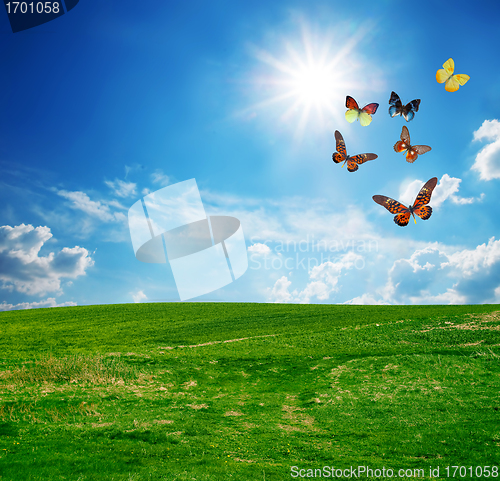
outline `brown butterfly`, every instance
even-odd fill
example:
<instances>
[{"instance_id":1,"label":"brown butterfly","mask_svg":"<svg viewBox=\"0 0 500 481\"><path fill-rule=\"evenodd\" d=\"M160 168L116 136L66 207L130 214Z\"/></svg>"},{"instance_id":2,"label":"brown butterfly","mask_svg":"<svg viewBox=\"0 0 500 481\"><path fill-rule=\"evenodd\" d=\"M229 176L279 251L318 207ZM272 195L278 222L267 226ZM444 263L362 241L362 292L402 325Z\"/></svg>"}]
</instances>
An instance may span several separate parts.
<instances>
[{"instance_id":1,"label":"brown butterfly","mask_svg":"<svg viewBox=\"0 0 500 481\"><path fill-rule=\"evenodd\" d=\"M372 197L375 202L383 206L391 213L395 214L394 221L398 226L407 226L411 215L412 215L416 224L415 213L424 220L429 219L432 213L432 208L427 205L430 201L432 193L437 184L438 179L435 177L426 182L426 183L421 189L413 205L408 207L391 198L380 195L375 195Z\"/></svg>"},{"instance_id":2,"label":"brown butterfly","mask_svg":"<svg viewBox=\"0 0 500 481\"><path fill-rule=\"evenodd\" d=\"M336 163L344 162L343 167L347 161L347 171L352 172L358 170L358 165L362 164L368 161L376 159L378 155L371 153L359 154L351 157L347 155L344 139L339 131L335 131L336 147L337 151L332 156L332 160Z\"/></svg>"},{"instance_id":3,"label":"brown butterfly","mask_svg":"<svg viewBox=\"0 0 500 481\"><path fill-rule=\"evenodd\" d=\"M406 121L410 121L414 118L414 114L418 111L421 100L419 99L413 100L404 106L401 101L399 96L392 90L391 96L389 102L390 105L389 110L389 114L393 117L400 115L404 117Z\"/></svg>"},{"instance_id":4,"label":"brown butterfly","mask_svg":"<svg viewBox=\"0 0 500 481\"><path fill-rule=\"evenodd\" d=\"M410 137L408 129L406 126L403 126L401 136L400 135L401 140L397 142L394 146L394 150L399 153L406 151L406 158L407 162L413 163L417 158L419 154L423 154L431 150L431 147L426 145L416 145L412 146L410 143Z\"/></svg>"}]
</instances>

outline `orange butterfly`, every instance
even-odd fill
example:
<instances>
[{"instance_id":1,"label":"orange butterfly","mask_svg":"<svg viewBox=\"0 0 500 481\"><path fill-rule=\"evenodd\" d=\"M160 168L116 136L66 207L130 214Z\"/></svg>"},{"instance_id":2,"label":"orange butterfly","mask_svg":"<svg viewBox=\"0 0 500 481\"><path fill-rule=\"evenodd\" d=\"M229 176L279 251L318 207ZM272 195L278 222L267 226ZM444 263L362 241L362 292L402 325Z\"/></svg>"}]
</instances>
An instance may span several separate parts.
<instances>
[{"instance_id":1,"label":"orange butterfly","mask_svg":"<svg viewBox=\"0 0 500 481\"><path fill-rule=\"evenodd\" d=\"M358 165L362 164L368 161L376 159L378 155L372 153L364 154L359 154L351 157L347 155L344 139L339 131L335 131L336 147L337 151L332 156L332 160L336 163L344 162L343 167L347 161L347 171L352 172L358 170Z\"/></svg>"},{"instance_id":2,"label":"orange butterfly","mask_svg":"<svg viewBox=\"0 0 500 481\"><path fill-rule=\"evenodd\" d=\"M419 154L421 155L431 150L431 147L426 145L416 145L412 146L410 143L410 137L408 129L406 126L403 126L401 136L400 135L401 140L397 142L394 146L394 150L399 153L406 151L406 158L407 162L413 163L417 158Z\"/></svg>"},{"instance_id":3,"label":"orange butterfly","mask_svg":"<svg viewBox=\"0 0 500 481\"><path fill-rule=\"evenodd\" d=\"M358 119L359 119L361 125L366 126L370 124L372 120L371 114L375 114L379 105L378 103L371 103L360 109L355 99L349 96L346 96L346 106L349 110L345 113L345 117L347 121L351 123Z\"/></svg>"},{"instance_id":4,"label":"orange butterfly","mask_svg":"<svg viewBox=\"0 0 500 481\"><path fill-rule=\"evenodd\" d=\"M430 201L432 193L437 184L438 179L435 177L426 182L426 183L421 189L413 205L408 207L391 198L380 195L375 195L372 197L375 202L383 206L391 213L396 214L393 221L400 226L407 226L411 215L412 215L416 225L416 219L414 214L416 214L424 220L429 219L432 213L432 208L427 205Z\"/></svg>"}]
</instances>

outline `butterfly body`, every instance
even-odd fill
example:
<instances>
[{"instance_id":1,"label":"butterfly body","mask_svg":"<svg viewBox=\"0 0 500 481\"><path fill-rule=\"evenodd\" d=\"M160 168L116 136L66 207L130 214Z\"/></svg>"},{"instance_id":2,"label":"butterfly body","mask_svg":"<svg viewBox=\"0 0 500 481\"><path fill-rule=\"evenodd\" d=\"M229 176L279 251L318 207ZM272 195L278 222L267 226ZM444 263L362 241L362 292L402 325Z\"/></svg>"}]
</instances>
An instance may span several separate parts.
<instances>
[{"instance_id":1,"label":"butterfly body","mask_svg":"<svg viewBox=\"0 0 500 481\"><path fill-rule=\"evenodd\" d=\"M417 99L413 100L404 106L401 101L399 96L392 90L391 96L389 102L390 105L389 110L389 114L393 117L400 115L404 117L406 121L410 121L414 118L415 112L418 111L421 100Z\"/></svg>"},{"instance_id":2,"label":"butterfly body","mask_svg":"<svg viewBox=\"0 0 500 481\"><path fill-rule=\"evenodd\" d=\"M394 144L394 149L397 153L406 152L406 158L407 162L413 163L417 158L419 154L423 154L431 150L431 147L426 145L411 145L409 132L407 127L403 126L401 135L400 136L400 140Z\"/></svg>"},{"instance_id":3,"label":"butterfly body","mask_svg":"<svg viewBox=\"0 0 500 481\"><path fill-rule=\"evenodd\" d=\"M335 131L336 146L337 150L332 156L332 160L336 163L343 163L342 168L347 162L347 171L352 172L357 171L360 165L368 161L376 159L378 155L371 153L360 154L353 156L347 155L344 139L339 131Z\"/></svg>"},{"instance_id":4,"label":"butterfly body","mask_svg":"<svg viewBox=\"0 0 500 481\"><path fill-rule=\"evenodd\" d=\"M416 224L415 214L425 221L430 218L432 214L432 208L428 204L430 201L432 193L437 184L438 179L435 177L426 182L419 192L414 203L407 207L392 198L380 195L376 195L372 197L375 202L383 206L391 213L395 214L394 221L398 226L407 226L412 215Z\"/></svg>"},{"instance_id":5,"label":"butterfly body","mask_svg":"<svg viewBox=\"0 0 500 481\"><path fill-rule=\"evenodd\" d=\"M346 110L345 117L348 122L352 123L356 120L358 120L362 126L366 126L370 124L372 120L371 115L376 113L379 103L371 103L360 109L355 99L349 96L346 96L346 107L350 110Z\"/></svg>"},{"instance_id":6,"label":"butterfly body","mask_svg":"<svg viewBox=\"0 0 500 481\"><path fill-rule=\"evenodd\" d=\"M436 75L436 79L438 83L445 83L445 90L449 92L454 92L458 90L460 86L465 85L470 78L470 76L463 74L454 74L454 62L452 58L449 58L443 65L443 69L437 70Z\"/></svg>"}]
</instances>

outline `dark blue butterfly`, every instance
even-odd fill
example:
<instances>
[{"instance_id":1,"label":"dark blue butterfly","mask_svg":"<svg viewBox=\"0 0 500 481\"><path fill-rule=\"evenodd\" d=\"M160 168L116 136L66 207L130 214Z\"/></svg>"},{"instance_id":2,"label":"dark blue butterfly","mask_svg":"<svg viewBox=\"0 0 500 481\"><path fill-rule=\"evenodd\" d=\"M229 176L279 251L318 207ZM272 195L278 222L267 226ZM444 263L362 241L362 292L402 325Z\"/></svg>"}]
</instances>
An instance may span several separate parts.
<instances>
[{"instance_id":1,"label":"dark blue butterfly","mask_svg":"<svg viewBox=\"0 0 500 481\"><path fill-rule=\"evenodd\" d=\"M391 96L389 102L390 106L389 110L389 114L393 117L400 115L404 117L406 121L410 121L414 118L414 114L418 111L421 100L419 99L413 100L404 106L401 101L399 96L392 90Z\"/></svg>"}]
</instances>

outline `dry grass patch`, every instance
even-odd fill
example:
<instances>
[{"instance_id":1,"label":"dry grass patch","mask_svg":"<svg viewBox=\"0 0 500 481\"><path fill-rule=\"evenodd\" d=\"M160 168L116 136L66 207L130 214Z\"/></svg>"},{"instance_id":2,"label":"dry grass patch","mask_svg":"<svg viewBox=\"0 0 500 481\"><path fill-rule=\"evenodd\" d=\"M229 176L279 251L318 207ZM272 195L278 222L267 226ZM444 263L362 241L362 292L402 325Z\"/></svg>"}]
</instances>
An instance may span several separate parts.
<instances>
[{"instance_id":1,"label":"dry grass patch","mask_svg":"<svg viewBox=\"0 0 500 481\"><path fill-rule=\"evenodd\" d=\"M209 406L206 404L195 405L191 404L187 404L187 406L192 408L193 409L197 410L204 409L208 409Z\"/></svg>"},{"instance_id":2,"label":"dry grass patch","mask_svg":"<svg viewBox=\"0 0 500 481\"><path fill-rule=\"evenodd\" d=\"M47 383L96 384L113 384L139 378L141 373L137 368L129 366L116 357L111 358L100 355L87 356L83 355L75 355L59 358L49 355L34 360L24 362L21 367L16 367L6 371L0 372L0 382L18 385Z\"/></svg>"},{"instance_id":3,"label":"dry grass patch","mask_svg":"<svg viewBox=\"0 0 500 481\"><path fill-rule=\"evenodd\" d=\"M444 326L430 326L419 332L427 332L438 329L445 330L453 329L468 330L490 330L495 331L500 330L500 311L494 311L496 312L482 314L480 315L468 314L470 321L458 324L448 321L446 321ZM494 322L498 323L495 325L485 325L485 324Z\"/></svg>"}]
</instances>

